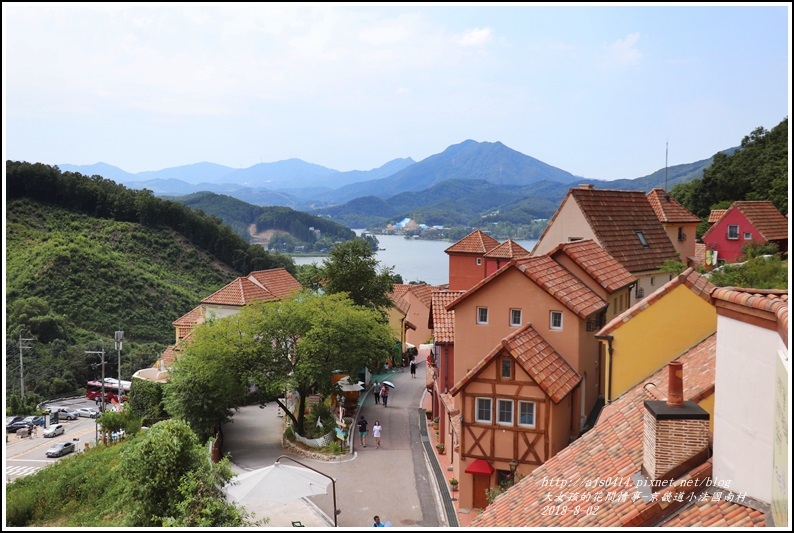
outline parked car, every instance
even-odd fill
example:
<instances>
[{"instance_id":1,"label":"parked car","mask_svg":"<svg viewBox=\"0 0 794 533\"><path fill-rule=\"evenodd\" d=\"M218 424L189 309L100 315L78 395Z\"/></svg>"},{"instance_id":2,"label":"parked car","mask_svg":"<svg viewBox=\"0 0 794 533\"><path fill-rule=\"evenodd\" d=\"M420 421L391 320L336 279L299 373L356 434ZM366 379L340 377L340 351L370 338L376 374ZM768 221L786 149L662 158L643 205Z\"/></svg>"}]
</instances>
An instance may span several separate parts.
<instances>
[{"instance_id":1,"label":"parked car","mask_svg":"<svg viewBox=\"0 0 794 533\"><path fill-rule=\"evenodd\" d=\"M53 437L64 434L65 430L64 425L59 423L57 424L51 424L48 428L44 430L43 435L45 437Z\"/></svg>"},{"instance_id":2,"label":"parked car","mask_svg":"<svg viewBox=\"0 0 794 533\"><path fill-rule=\"evenodd\" d=\"M59 457L75 451L75 444L71 441L67 441L63 442L57 443L45 451L46 457Z\"/></svg>"},{"instance_id":3,"label":"parked car","mask_svg":"<svg viewBox=\"0 0 794 533\"><path fill-rule=\"evenodd\" d=\"M24 421L26 421L30 423L35 426L44 426L45 422L43 416L29 416L24 418Z\"/></svg>"},{"instance_id":4,"label":"parked car","mask_svg":"<svg viewBox=\"0 0 794 533\"><path fill-rule=\"evenodd\" d=\"M75 420L80 416L77 411L67 407L61 407L58 409L59 417L60 419Z\"/></svg>"},{"instance_id":5,"label":"parked car","mask_svg":"<svg viewBox=\"0 0 794 533\"><path fill-rule=\"evenodd\" d=\"M96 409L90 408L79 408L78 410L77 408L77 412L81 417L96 418L99 414L99 413Z\"/></svg>"},{"instance_id":6,"label":"parked car","mask_svg":"<svg viewBox=\"0 0 794 533\"><path fill-rule=\"evenodd\" d=\"M32 423L26 421L20 417L19 420L13 421L9 424L7 424L6 428L7 432L14 432L20 429L33 427Z\"/></svg>"},{"instance_id":7,"label":"parked car","mask_svg":"<svg viewBox=\"0 0 794 533\"><path fill-rule=\"evenodd\" d=\"M9 416L11 417L7 417L5 422L6 426L7 426L12 423L22 419L24 417L18 416Z\"/></svg>"}]
</instances>

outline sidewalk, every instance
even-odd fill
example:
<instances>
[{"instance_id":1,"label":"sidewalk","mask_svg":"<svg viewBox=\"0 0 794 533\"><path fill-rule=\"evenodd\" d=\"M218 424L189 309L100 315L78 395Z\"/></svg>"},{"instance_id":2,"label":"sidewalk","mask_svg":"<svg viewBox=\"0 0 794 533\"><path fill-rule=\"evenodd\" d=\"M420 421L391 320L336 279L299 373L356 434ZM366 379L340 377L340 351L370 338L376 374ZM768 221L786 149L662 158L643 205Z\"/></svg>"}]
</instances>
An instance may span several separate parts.
<instances>
[{"instance_id":1,"label":"sidewalk","mask_svg":"<svg viewBox=\"0 0 794 533\"><path fill-rule=\"evenodd\" d=\"M434 456L447 480L446 486L448 491L450 490L448 480L453 477L452 467L450 459L451 456L446 454L440 455L436 447L438 439L432 426L432 422L428 420L428 436L431 444L430 449L433 450ZM450 494L458 522L458 526L463 528L470 527L472 521L479 511L468 509L461 509L458 501L456 492L450 492ZM423 396L421 407L425 409L432 409L432 396L428 393Z\"/></svg>"}]
</instances>

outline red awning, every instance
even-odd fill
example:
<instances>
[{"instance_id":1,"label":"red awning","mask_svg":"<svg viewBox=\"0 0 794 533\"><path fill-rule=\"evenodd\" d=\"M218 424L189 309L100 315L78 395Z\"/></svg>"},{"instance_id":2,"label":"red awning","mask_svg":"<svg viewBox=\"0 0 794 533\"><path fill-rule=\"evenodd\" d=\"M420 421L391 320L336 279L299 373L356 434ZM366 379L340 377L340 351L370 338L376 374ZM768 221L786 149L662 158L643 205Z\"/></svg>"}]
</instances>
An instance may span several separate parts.
<instances>
[{"instance_id":1,"label":"red awning","mask_svg":"<svg viewBox=\"0 0 794 533\"><path fill-rule=\"evenodd\" d=\"M468 473L478 475L486 475L490 476L494 472L494 468L484 459L477 459L470 465L465 469L465 473Z\"/></svg>"}]
</instances>

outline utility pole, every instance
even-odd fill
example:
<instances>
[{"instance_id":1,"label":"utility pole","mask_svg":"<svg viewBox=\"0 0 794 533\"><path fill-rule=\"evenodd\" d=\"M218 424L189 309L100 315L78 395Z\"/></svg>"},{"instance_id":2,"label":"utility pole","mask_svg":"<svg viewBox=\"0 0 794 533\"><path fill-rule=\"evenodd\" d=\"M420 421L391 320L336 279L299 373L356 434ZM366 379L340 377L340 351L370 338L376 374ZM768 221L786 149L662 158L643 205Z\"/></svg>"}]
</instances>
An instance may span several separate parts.
<instances>
[{"instance_id":1,"label":"utility pole","mask_svg":"<svg viewBox=\"0 0 794 533\"><path fill-rule=\"evenodd\" d=\"M115 345L118 357L118 388L117 390L119 407L121 404L121 399L123 394L123 390L121 380L121 358L122 344L124 333L123 331L115 331Z\"/></svg>"},{"instance_id":2,"label":"utility pole","mask_svg":"<svg viewBox=\"0 0 794 533\"><path fill-rule=\"evenodd\" d=\"M25 396L24 377L23 354L24 350L32 349L32 346L25 344L28 342L34 340L31 338L22 338L22 330L20 329L19 345L20 351L20 369L21 391L21 397L23 400Z\"/></svg>"},{"instance_id":3,"label":"utility pole","mask_svg":"<svg viewBox=\"0 0 794 533\"><path fill-rule=\"evenodd\" d=\"M86 351L85 354L99 354L101 357L102 377L101 386L101 390L102 404L101 411L104 412L105 410L105 352L104 348L100 351Z\"/></svg>"}]
</instances>

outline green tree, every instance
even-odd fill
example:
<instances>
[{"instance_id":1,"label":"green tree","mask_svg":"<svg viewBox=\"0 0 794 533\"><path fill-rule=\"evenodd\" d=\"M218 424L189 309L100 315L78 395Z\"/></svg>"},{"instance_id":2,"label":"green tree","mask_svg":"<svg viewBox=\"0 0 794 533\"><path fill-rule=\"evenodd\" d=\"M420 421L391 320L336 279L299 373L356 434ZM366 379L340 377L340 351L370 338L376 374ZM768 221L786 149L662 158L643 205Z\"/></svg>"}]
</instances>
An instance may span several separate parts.
<instances>
[{"instance_id":1,"label":"green tree","mask_svg":"<svg viewBox=\"0 0 794 533\"><path fill-rule=\"evenodd\" d=\"M206 451L188 425L183 421L171 419L156 424L130 442L121 459L120 466L125 482L125 493L127 505L123 514L130 525L138 527L179 526L245 526L245 513L224 501L222 487L232 478L232 471L226 458L216 465L208 460Z\"/></svg>"},{"instance_id":2,"label":"green tree","mask_svg":"<svg viewBox=\"0 0 794 533\"><path fill-rule=\"evenodd\" d=\"M392 305L390 294L393 290L394 280L393 267L380 268L369 241L359 238L350 241L336 245L330 252L329 259L324 262L322 269L324 291L330 294L343 292L348 294L351 300L356 304L376 309L385 314L386 310Z\"/></svg>"},{"instance_id":3,"label":"green tree","mask_svg":"<svg viewBox=\"0 0 794 533\"><path fill-rule=\"evenodd\" d=\"M166 411L175 417L186 421L201 439L209 438L217 432L221 424L231 420L232 409L243 402L244 390L235 360L248 340L238 326L241 317L236 314L229 317L211 320L200 325L193 332L193 342L189 343L180 357L176 360L170 373L170 378L164 387L164 404Z\"/></svg>"}]
</instances>

